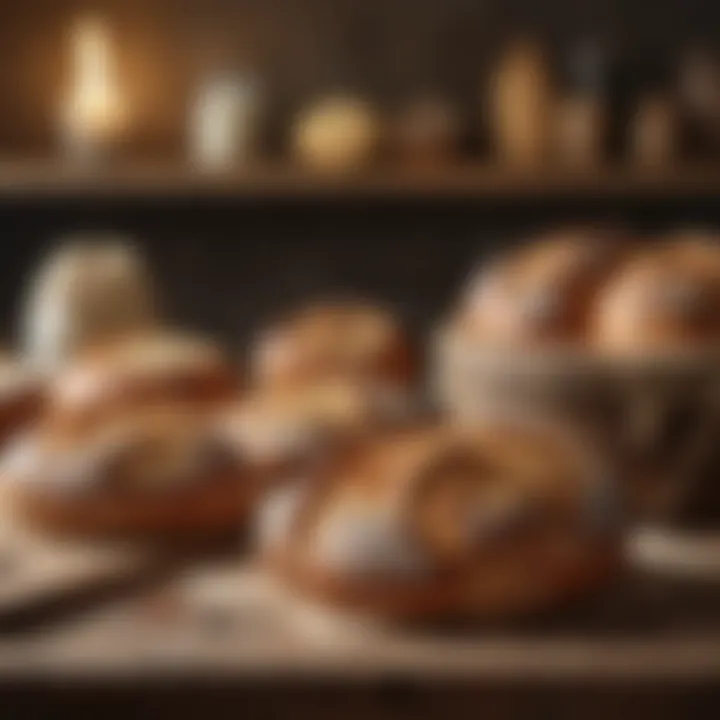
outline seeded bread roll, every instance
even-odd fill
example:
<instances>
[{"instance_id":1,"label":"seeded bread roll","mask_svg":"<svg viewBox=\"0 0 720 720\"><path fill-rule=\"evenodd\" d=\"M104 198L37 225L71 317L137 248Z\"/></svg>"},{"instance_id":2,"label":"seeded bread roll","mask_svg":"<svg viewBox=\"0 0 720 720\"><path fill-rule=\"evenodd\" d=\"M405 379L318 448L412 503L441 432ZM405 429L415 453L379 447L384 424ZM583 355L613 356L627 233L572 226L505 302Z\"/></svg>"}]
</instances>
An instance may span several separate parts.
<instances>
[{"instance_id":1,"label":"seeded bread roll","mask_svg":"<svg viewBox=\"0 0 720 720\"><path fill-rule=\"evenodd\" d=\"M407 338L393 318L382 310L359 303L337 303L307 307L272 327L261 337L254 350L251 367L254 384L261 390L295 387L339 380L363 381L370 385L397 387L409 385L413 374L413 362Z\"/></svg>"},{"instance_id":2,"label":"seeded bread roll","mask_svg":"<svg viewBox=\"0 0 720 720\"><path fill-rule=\"evenodd\" d=\"M493 421L471 428L439 427L417 429L382 439L329 472L325 482L287 485L271 493L262 506L257 531L266 562L290 587L330 604L401 620L419 620L445 617L494 618L543 610L602 587L619 567L618 518L612 487L594 458L569 436L556 431Z\"/></svg>"},{"instance_id":3,"label":"seeded bread roll","mask_svg":"<svg viewBox=\"0 0 720 720\"><path fill-rule=\"evenodd\" d=\"M544 237L533 244L510 253L485 267L471 282L460 309L459 324L467 332L492 345L511 346L550 343L580 343L585 341L588 315L598 289L626 250L619 236L615 233L577 229L567 229Z\"/></svg>"}]
</instances>

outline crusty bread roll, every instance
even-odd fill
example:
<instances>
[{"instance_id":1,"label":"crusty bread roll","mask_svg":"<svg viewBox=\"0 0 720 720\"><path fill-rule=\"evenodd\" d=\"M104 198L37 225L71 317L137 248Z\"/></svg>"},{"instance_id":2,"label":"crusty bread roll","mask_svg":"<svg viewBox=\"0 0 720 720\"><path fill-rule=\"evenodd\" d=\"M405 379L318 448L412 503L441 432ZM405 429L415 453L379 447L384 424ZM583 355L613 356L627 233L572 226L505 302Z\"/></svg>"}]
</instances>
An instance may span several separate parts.
<instances>
[{"instance_id":1,"label":"crusty bread roll","mask_svg":"<svg viewBox=\"0 0 720 720\"><path fill-rule=\"evenodd\" d=\"M393 318L383 310L361 303L334 303L307 307L269 328L260 338L254 349L251 365L252 383L259 389L290 388L337 380L363 381L378 386L408 386L413 374L413 362L407 338Z\"/></svg>"},{"instance_id":2,"label":"crusty bread roll","mask_svg":"<svg viewBox=\"0 0 720 720\"><path fill-rule=\"evenodd\" d=\"M197 411L233 400L236 395L238 382L231 366L218 348L204 339L168 331L161 332L149 331L117 340L90 350L80 356L76 362L63 373L59 374L49 393L48 413L62 423L82 424L98 422L101 418L110 417L120 409L145 404L168 402L179 402L189 404Z\"/></svg>"},{"instance_id":3,"label":"crusty bread roll","mask_svg":"<svg viewBox=\"0 0 720 720\"><path fill-rule=\"evenodd\" d=\"M459 324L469 332L482 338L489 344L508 345L584 341L588 312L598 288L626 250L617 233L569 228L540 238L533 244L502 256L482 270L470 283L460 309Z\"/></svg>"},{"instance_id":4,"label":"crusty bread roll","mask_svg":"<svg viewBox=\"0 0 720 720\"><path fill-rule=\"evenodd\" d=\"M39 374L33 371L20 361L8 355L0 354L0 446L6 441L29 424L36 420L44 407L46 397L44 380Z\"/></svg>"},{"instance_id":5,"label":"crusty bread roll","mask_svg":"<svg viewBox=\"0 0 720 720\"><path fill-rule=\"evenodd\" d=\"M600 294L592 319L592 339L597 351L610 354L633 354L680 353L706 348L720 348L720 246L704 239L687 237L647 251L622 267L608 281Z\"/></svg>"},{"instance_id":6,"label":"crusty bread roll","mask_svg":"<svg viewBox=\"0 0 720 720\"><path fill-rule=\"evenodd\" d=\"M158 322L155 291L142 257L136 247L124 237L101 234L68 237L48 256L30 281L22 319L22 343L28 359L40 370L54 372L72 359L76 352L96 342L103 342L117 335L153 326Z\"/></svg>"},{"instance_id":7,"label":"crusty bread roll","mask_svg":"<svg viewBox=\"0 0 720 720\"><path fill-rule=\"evenodd\" d=\"M149 332L126 337L87 351L68 369L58 375L48 388L44 413L27 434L9 445L0 465L0 472L10 488L13 505L23 519L43 531L73 534L162 535L169 532L225 530L242 521L248 513L256 485L248 462L220 429L220 412L236 399L235 375L219 350L209 342L170 332Z\"/></svg>"},{"instance_id":8,"label":"crusty bread roll","mask_svg":"<svg viewBox=\"0 0 720 720\"><path fill-rule=\"evenodd\" d=\"M331 460L371 435L408 423L413 417L413 408L406 394L374 396L365 386L341 381L330 381L305 387L296 387L270 392L261 392L243 398L223 414L222 423L228 438L241 454L268 471L266 478L270 483L299 475L318 464Z\"/></svg>"},{"instance_id":9,"label":"crusty bread roll","mask_svg":"<svg viewBox=\"0 0 720 720\"><path fill-rule=\"evenodd\" d=\"M567 229L502 256L482 270L470 283L457 314L454 327L469 337L479 339L484 346L504 348L535 348L569 345L594 353L614 355L630 354L683 353L716 347L720 341L720 239L706 231L689 229L675 232L658 242L641 246L616 233Z\"/></svg>"},{"instance_id":10,"label":"crusty bread roll","mask_svg":"<svg viewBox=\"0 0 720 720\"><path fill-rule=\"evenodd\" d=\"M544 428L494 421L471 428L439 427L416 429L381 439L332 468L323 482L291 483L272 492L261 507L258 525L259 543L269 567L292 588L338 606L402 620L448 617L487 618L539 611L602 586L619 566L618 517L612 489L593 456L568 435Z\"/></svg>"},{"instance_id":11,"label":"crusty bread roll","mask_svg":"<svg viewBox=\"0 0 720 720\"><path fill-rule=\"evenodd\" d=\"M30 526L47 533L78 536L117 535L129 537L195 532L213 533L234 528L247 514L255 492L253 477L246 463L203 416L199 416L188 407L176 404L126 408L94 425L77 426L42 423L10 449L3 459L2 471L15 512Z\"/></svg>"}]
</instances>

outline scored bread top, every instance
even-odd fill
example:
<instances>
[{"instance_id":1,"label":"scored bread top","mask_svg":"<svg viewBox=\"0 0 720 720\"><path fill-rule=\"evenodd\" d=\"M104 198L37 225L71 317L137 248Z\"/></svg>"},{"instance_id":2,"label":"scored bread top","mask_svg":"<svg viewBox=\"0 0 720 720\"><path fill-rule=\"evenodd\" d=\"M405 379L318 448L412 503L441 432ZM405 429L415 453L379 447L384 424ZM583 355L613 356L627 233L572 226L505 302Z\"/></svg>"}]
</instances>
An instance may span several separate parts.
<instances>
[{"instance_id":1,"label":"scored bread top","mask_svg":"<svg viewBox=\"0 0 720 720\"><path fill-rule=\"evenodd\" d=\"M571 228L543 236L534 243L500 256L472 278L461 302L459 321L467 330L502 344L528 343L548 341L573 341L582 336L587 313L597 289L628 250L621 237L614 233Z\"/></svg>"},{"instance_id":2,"label":"scored bread top","mask_svg":"<svg viewBox=\"0 0 720 720\"><path fill-rule=\"evenodd\" d=\"M80 421L97 422L99 418L114 413L119 407L132 407L138 404L177 401L199 406L232 399L236 393L237 382L232 369L216 346L198 338L170 333L148 333L128 337L100 347L88 352L56 380L50 389L49 411L60 423Z\"/></svg>"},{"instance_id":3,"label":"scored bread top","mask_svg":"<svg viewBox=\"0 0 720 720\"><path fill-rule=\"evenodd\" d=\"M174 405L143 407L116 413L104 422L85 426L39 424L13 445L2 459L3 475L11 482L60 497L99 493L115 495L138 494L172 491L189 483L204 482L210 475L242 469L244 462L207 417Z\"/></svg>"},{"instance_id":4,"label":"scored bread top","mask_svg":"<svg viewBox=\"0 0 720 720\"><path fill-rule=\"evenodd\" d=\"M267 500L260 531L268 552L283 554L294 563L347 577L375 577L396 574L397 578L431 574L470 564L488 553L501 553L519 545L527 548L540 547L549 534L561 534L573 544L610 536L618 525L612 490L592 457L575 442L550 432L528 432L506 425L471 428L441 427L415 429L376 440L362 453L356 453L343 465L338 466L322 481L281 488Z\"/></svg>"},{"instance_id":5,"label":"scored bread top","mask_svg":"<svg viewBox=\"0 0 720 720\"><path fill-rule=\"evenodd\" d=\"M570 345L598 353L651 353L668 350L677 351L717 346L720 341L720 242L710 234L690 231L669 236L662 242L640 246L624 236L571 229L541 238L535 244L502 255L475 276L465 294L452 327L492 347L502 348Z\"/></svg>"},{"instance_id":6,"label":"scored bread top","mask_svg":"<svg viewBox=\"0 0 720 720\"><path fill-rule=\"evenodd\" d=\"M598 349L610 352L681 350L720 343L720 247L706 242L685 240L652 249L629 261L611 277L599 295L591 321L591 331Z\"/></svg>"},{"instance_id":7,"label":"scored bread top","mask_svg":"<svg viewBox=\"0 0 720 720\"><path fill-rule=\"evenodd\" d=\"M407 339L392 316L377 308L361 303L335 303L307 307L271 327L259 338L251 360L251 373L254 384L260 388L294 386L332 379L372 379L406 384L412 377L412 364Z\"/></svg>"}]
</instances>

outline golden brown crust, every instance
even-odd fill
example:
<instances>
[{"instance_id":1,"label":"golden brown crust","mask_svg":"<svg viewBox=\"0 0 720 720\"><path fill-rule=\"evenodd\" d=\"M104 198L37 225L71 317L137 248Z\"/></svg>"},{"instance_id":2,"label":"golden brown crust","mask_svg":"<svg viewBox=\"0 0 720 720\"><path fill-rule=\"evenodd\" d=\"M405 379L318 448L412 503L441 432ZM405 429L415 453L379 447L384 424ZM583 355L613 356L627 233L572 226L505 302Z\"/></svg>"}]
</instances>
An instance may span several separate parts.
<instances>
[{"instance_id":1,"label":"golden brown crust","mask_svg":"<svg viewBox=\"0 0 720 720\"><path fill-rule=\"evenodd\" d=\"M490 342L502 344L560 342L576 342L584 340L588 310L600 285L627 251L626 242L616 233L570 228L541 238L531 246L509 254L487 268L473 281L460 313L460 324L469 332L483 336Z\"/></svg>"},{"instance_id":2,"label":"golden brown crust","mask_svg":"<svg viewBox=\"0 0 720 720\"><path fill-rule=\"evenodd\" d=\"M321 602L348 609L373 613L397 622L420 623L436 620L490 620L507 619L546 612L584 598L595 591L600 592L621 570L623 563L622 555L615 546L609 544L604 548L599 548L581 564L576 564L542 573L542 583L531 587L536 577L515 586L498 584L494 592L487 592L486 582L474 594L472 586L460 572L438 574L428 583L381 582L375 583L357 582L314 568L302 567L283 556L267 556L266 567L291 587L305 593Z\"/></svg>"},{"instance_id":3,"label":"golden brown crust","mask_svg":"<svg viewBox=\"0 0 720 720\"><path fill-rule=\"evenodd\" d=\"M474 336L487 345L502 347L524 346L530 348L572 346L609 355L674 354L717 349L720 344L720 239L707 232L688 230L674 233L642 248L621 235L571 229L540 238L532 245L504 255L481 272L471 285L457 316L455 326L458 331Z\"/></svg>"},{"instance_id":4,"label":"golden brown crust","mask_svg":"<svg viewBox=\"0 0 720 720\"><path fill-rule=\"evenodd\" d=\"M47 410L27 435L11 445L3 459L3 473L12 486L16 509L29 523L53 532L89 534L161 535L183 530L212 532L243 520L258 489L254 472L222 435L217 427L219 411L236 398L236 381L230 367L215 346L188 336L156 332L129 335L89 352L56 381L50 392Z\"/></svg>"},{"instance_id":5,"label":"golden brown crust","mask_svg":"<svg viewBox=\"0 0 720 720\"><path fill-rule=\"evenodd\" d=\"M46 403L46 384L41 376L31 371L20 362L11 356L0 353L0 444L4 442L36 420L40 415Z\"/></svg>"},{"instance_id":6,"label":"golden brown crust","mask_svg":"<svg viewBox=\"0 0 720 720\"><path fill-rule=\"evenodd\" d=\"M383 391L377 394L361 384L328 381L323 383L259 392L248 396L222 413L221 425L229 441L237 448L238 452L264 467L277 470L280 477L295 470L300 473L309 464L323 462L333 456L347 452L350 447L362 443L377 433L406 425L412 419L412 403L407 390Z\"/></svg>"},{"instance_id":7,"label":"golden brown crust","mask_svg":"<svg viewBox=\"0 0 720 720\"><path fill-rule=\"evenodd\" d=\"M130 495L122 497L113 494L63 495L38 487L18 485L13 488L12 500L15 511L32 527L51 534L79 536L158 536L173 534L219 532L237 527L249 511L254 495L251 487L234 473L206 477L202 482L157 495Z\"/></svg>"},{"instance_id":8,"label":"golden brown crust","mask_svg":"<svg viewBox=\"0 0 720 720\"><path fill-rule=\"evenodd\" d=\"M0 443L4 442L34 422L40 417L45 405L45 393L39 385L28 389L4 402L0 402Z\"/></svg>"},{"instance_id":9,"label":"golden brown crust","mask_svg":"<svg viewBox=\"0 0 720 720\"><path fill-rule=\"evenodd\" d=\"M680 241L647 252L628 264L609 280L599 297L593 319L593 335L595 347L601 352L625 354L667 352L686 352L720 345L720 249L708 242L694 239Z\"/></svg>"},{"instance_id":10,"label":"golden brown crust","mask_svg":"<svg viewBox=\"0 0 720 720\"><path fill-rule=\"evenodd\" d=\"M381 310L361 304L337 303L308 307L268 330L261 338L255 349L251 370L255 385L262 389L278 389L333 380L361 379L396 385L407 385L412 378L414 370L413 360L407 339L395 321Z\"/></svg>"},{"instance_id":11,"label":"golden brown crust","mask_svg":"<svg viewBox=\"0 0 720 720\"><path fill-rule=\"evenodd\" d=\"M684 262L708 269L713 267L716 272L720 272L720 236L710 231L690 228L674 232L662 238L659 247L669 257L681 257Z\"/></svg>"},{"instance_id":12,"label":"golden brown crust","mask_svg":"<svg viewBox=\"0 0 720 720\"><path fill-rule=\"evenodd\" d=\"M501 427L488 431L439 428L408 432L397 438L381 440L337 467L324 482L307 484L285 512L275 516L276 527L266 534L264 546L269 565L290 584L326 601L405 619L442 615L484 617L540 610L602 585L619 566L618 520L603 503L607 502L605 479L595 477L596 467L569 453L566 444L550 444L551 436L514 431L503 441ZM528 450L531 462L516 462Z\"/></svg>"},{"instance_id":13,"label":"golden brown crust","mask_svg":"<svg viewBox=\"0 0 720 720\"><path fill-rule=\"evenodd\" d=\"M238 381L231 367L219 351L211 344L192 338L171 334L150 333L127 338L95 349L87 354L56 381L49 398L49 415L61 424L92 426L115 414L144 404L148 405L171 402L189 405L199 410L232 400L237 395Z\"/></svg>"},{"instance_id":14,"label":"golden brown crust","mask_svg":"<svg viewBox=\"0 0 720 720\"><path fill-rule=\"evenodd\" d=\"M160 406L143 406L107 417L96 425L60 425L54 421L40 424L8 450L3 469L6 483L11 486L15 509L24 520L47 531L81 535L87 534L162 535L184 530L213 532L244 521L260 486L256 472L216 430L213 417L176 404Z\"/></svg>"}]
</instances>

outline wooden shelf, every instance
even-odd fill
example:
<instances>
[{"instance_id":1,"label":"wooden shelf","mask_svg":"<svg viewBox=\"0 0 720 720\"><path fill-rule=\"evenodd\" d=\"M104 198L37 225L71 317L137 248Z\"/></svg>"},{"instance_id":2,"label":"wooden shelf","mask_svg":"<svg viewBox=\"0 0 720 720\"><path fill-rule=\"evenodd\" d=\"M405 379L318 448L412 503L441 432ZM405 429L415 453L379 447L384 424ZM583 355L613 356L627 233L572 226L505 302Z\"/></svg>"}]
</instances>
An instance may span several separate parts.
<instances>
[{"instance_id":1,"label":"wooden shelf","mask_svg":"<svg viewBox=\"0 0 720 720\"><path fill-rule=\"evenodd\" d=\"M521 172L483 165L462 165L428 169L389 168L344 175L309 172L296 167L260 166L230 172L208 173L178 164L149 164L117 165L95 169L84 169L53 162L0 162L0 199L123 197L193 197L322 199L327 198L362 199L515 199L634 199L713 198L720 195L720 167L687 167L668 170L636 170L609 166L595 171L575 172L552 169L530 172Z\"/></svg>"}]
</instances>

